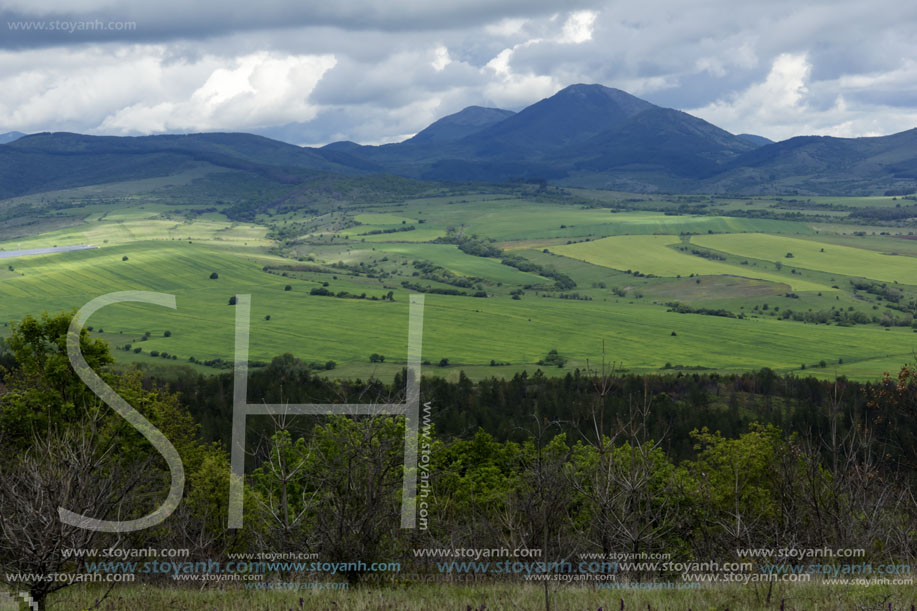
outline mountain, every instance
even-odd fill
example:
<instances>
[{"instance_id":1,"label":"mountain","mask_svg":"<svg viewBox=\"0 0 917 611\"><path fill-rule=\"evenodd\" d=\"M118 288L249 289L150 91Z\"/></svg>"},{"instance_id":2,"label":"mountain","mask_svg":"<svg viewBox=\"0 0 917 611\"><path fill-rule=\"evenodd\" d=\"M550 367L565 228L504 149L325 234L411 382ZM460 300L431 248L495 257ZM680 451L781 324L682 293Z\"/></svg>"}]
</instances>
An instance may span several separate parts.
<instances>
[{"instance_id":1,"label":"mountain","mask_svg":"<svg viewBox=\"0 0 917 611\"><path fill-rule=\"evenodd\" d=\"M6 132L7 133L0 134L0 144L12 142L26 135L21 132L16 131Z\"/></svg>"},{"instance_id":2,"label":"mountain","mask_svg":"<svg viewBox=\"0 0 917 611\"><path fill-rule=\"evenodd\" d=\"M575 146L602 132L622 126L629 120L643 112L656 107L650 103L619 90L596 85L572 85L496 124L469 137L464 141L480 156L488 157L512 155L524 158L538 158L553 150L563 147Z\"/></svg>"},{"instance_id":3,"label":"mountain","mask_svg":"<svg viewBox=\"0 0 917 611\"><path fill-rule=\"evenodd\" d=\"M622 178L637 190L654 190L659 188L686 189L688 181L707 177L736 156L754 149L755 145L688 114L660 107L620 90L597 85L578 84L570 86L516 113L472 107L440 120L407 141L377 147L331 144L322 151L346 151L348 155L396 174L424 179L485 181L515 179L546 179L573 184L582 182L603 187Z\"/></svg>"},{"instance_id":4,"label":"mountain","mask_svg":"<svg viewBox=\"0 0 917 611\"><path fill-rule=\"evenodd\" d=\"M416 145L421 144L455 142L515 115L512 111L494 108L488 108L477 106L470 106L458 112L439 119L405 142Z\"/></svg>"},{"instance_id":5,"label":"mountain","mask_svg":"<svg viewBox=\"0 0 917 611\"><path fill-rule=\"evenodd\" d=\"M192 194L197 199L240 203L301 201L291 191L327 193L329 201L342 202L368 197L368 193L416 192L424 187L405 179L468 181L548 180L560 185L615 189L620 191L690 193L867 195L917 192L917 129L882 137L852 139L808 136L775 142L750 134L735 135L685 112L658 106L619 90L597 85L572 85L518 112L474 106L442 118L403 142L374 146L339 141L320 148L300 147L249 134L218 133L132 137L89 136L69 133L44 133L24 136L0 146L0 199L61 189L169 177L164 183L175 201Z\"/></svg>"},{"instance_id":6,"label":"mountain","mask_svg":"<svg viewBox=\"0 0 917 611\"><path fill-rule=\"evenodd\" d=\"M343 151L359 167L421 179L490 181L544 179L563 185L637 191L820 194L862 194L907 193L917 191L917 130L882 137L850 139L806 136L776 143L754 134L734 135L706 121L675 109L663 108L619 90L597 85L573 85L516 113L500 118L498 110L472 107L438 121L405 142L374 147L352 144L333 144L321 149L323 155Z\"/></svg>"},{"instance_id":7,"label":"mountain","mask_svg":"<svg viewBox=\"0 0 917 611\"><path fill-rule=\"evenodd\" d=\"M768 144L772 144L774 141L762 136L757 135L753 134L738 134L738 137L756 146L764 146Z\"/></svg>"}]
</instances>

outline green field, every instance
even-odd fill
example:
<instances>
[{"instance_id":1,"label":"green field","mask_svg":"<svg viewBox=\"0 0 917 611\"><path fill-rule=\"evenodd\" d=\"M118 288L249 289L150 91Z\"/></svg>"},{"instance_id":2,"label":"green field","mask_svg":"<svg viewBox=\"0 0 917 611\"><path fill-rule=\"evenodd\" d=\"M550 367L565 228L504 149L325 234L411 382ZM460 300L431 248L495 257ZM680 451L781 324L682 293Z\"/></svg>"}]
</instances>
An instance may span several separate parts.
<instances>
[{"instance_id":1,"label":"green field","mask_svg":"<svg viewBox=\"0 0 917 611\"><path fill-rule=\"evenodd\" d=\"M267 246L269 242L265 239L266 227L244 223L234 223L227 220L208 220L162 219L158 211L138 208L95 218L80 226L42 234L33 237L0 242L0 250L12 250L83 244L99 246L104 245L128 244L139 241L152 240L175 241L186 240L211 243L223 243L241 246Z\"/></svg>"},{"instance_id":2,"label":"green field","mask_svg":"<svg viewBox=\"0 0 917 611\"><path fill-rule=\"evenodd\" d=\"M257 222L230 221L218 208L183 214L184 207L135 199L113 203L93 200L71 211L70 226L0 243L3 250L89 243L98 249L4 259L0 272L0 322L6 324L32 312L72 310L105 293L128 290L162 291L177 295L178 311L124 303L101 310L90 322L94 333L118 348L130 343L132 351L114 350L118 362L166 365L233 357L234 308L227 303L234 294L253 294L251 359L261 362L288 351L309 362L335 361L339 366L328 374L338 377L392 376L401 366L406 352L408 285L469 295L427 294L423 354L426 373L452 378L462 371L473 377L506 376L534 368L554 348L568 360L563 368L547 368L547 375L560 375L597 360L605 339L608 357L630 371L656 371L668 365L740 372L763 367L828 376L834 370L856 378L873 378L909 360L917 341L908 321L883 329L876 318L906 316L871 296L854 295L846 285L834 290L832 273L890 279L875 262L892 261L899 283L913 277L909 257L882 255L881 243L912 247L911 240L816 234L803 222L601 208L508 198L481 194L366 205L313 215L295 211L259 216ZM541 268L524 272L501 263L499 258L474 256L441 239L460 234L498 242L501 247ZM858 311L872 318L872 323L846 326L784 320L779 314L789 310ZM679 250L684 244L731 252L732 245L751 260L746 266L734 253L721 262ZM457 289L452 280L425 276L413 262L428 262L476 285ZM673 301L730 311L732 317L668 312ZM555 270L576 282L576 288L560 291L546 270ZM412 224L416 230L353 237L374 228L396 228ZM268 235L298 222L303 232L278 240ZM795 254L776 270L773 249ZM828 254L832 264L791 273ZM319 289L361 298L309 295ZM386 363L370 364L372 353L385 354ZM850 246L857 239L869 240L869 249ZM600 238L567 244L575 235ZM177 356L175 360L151 356L153 351ZM487 298L469 296L483 290Z\"/></svg>"},{"instance_id":3,"label":"green field","mask_svg":"<svg viewBox=\"0 0 917 611\"><path fill-rule=\"evenodd\" d=\"M389 212L364 213L355 215L355 220L374 224L350 228L343 233L352 236L373 229L397 228L403 220L410 224L415 220L424 219L424 225L415 225L416 231L364 237L376 240L395 240L416 241L412 235L419 231L430 232L438 230L444 234L448 228L459 228L467 235L474 234L500 240L523 240L541 238L574 238L592 236L665 233L669 234L690 233L756 231L808 235L816 233L807 224L791 221L698 215L668 215L661 212L641 211L624 211L536 202L518 199L457 199L451 200L429 200L409 201Z\"/></svg>"},{"instance_id":4,"label":"green field","mask_svg":"<svg viewBox=\"0 0 917 611\"><path fill-rule=\"evenodd\" d=\"M251 359L266 360L287 351L306 360L362 364L369 368L368 357L374 352L402 362L406 351L408 291L396 290L394 302L309 296L307 290L319 284L264 273L260 267L279 258L194 244L143 242L136 244L16 259L16 276L4 280L3 320L14 320L31 311L72 309L110 291L141 290L166 292L177 295L177 312L140 304L117 304L99 312L89 323L115 346L128 343L148 354L154 350L176 355L181 359L232 359L235 309L227 301L236 293L252 293ZM435 364L446 357L453 366L485 366L492 360L530 366L554 348L570 358L566 370L598 358L604 338L610 358L631 369L656 370L669 363L736 371L766 367L787 371L817 361L886 359L898 355L905 362L916 342L909 328L882 332L882 344L876 343L876 330L868 327L847 328L794 324L768 319L741 320L667 312L663 306L614 300L572 301L525 296L522 300L426 295L423 357ZM346 277L331 285L334 290L357 290L359 286ZM209 280L210 272L219 271L219 279ZM151 338L140 341L148 330Z\"/></svg>"},{"instance_id":5,"label":"green field","mask_svg":"<svg viewBox=\"0 0 917 611\"><path fill-rule=\"evenodd\" d=\"M486 278L499 282L518 284L535 284L544 282L544 278L534 274L520 271L514 268L502 264L497 260L490 258L476 257L460 251L457 246L446 244L386 244L377 246L377 251L396 254L411 260L425 260L445 268L458 275Z\"/></svg>"},{"instance_id":6,"label":"green field","mask_svg":"<svg viewBox=\"0 0 917 611\"><path fill-rule=\"evenodd\" d=\"M682 243L677 236L616 236L598 240L554 247L552 252L591 263L620 270L632 270L647 274L668 277L695 275L728 275L765 280L789 285L796 291L832 290L828 286L800 279L792 276L788 277L743 266L737 266L686 254L669 247Z\"/></svg>"},{"instance_id":7,"label":"green field","mask_svg":"<svg viewBox=\"0 0 917 611\"><path fill-rule=\"evenodd\" d=\"M888 282L897 282L917 286L917 260L907 255L890 255L848 246L823 244L816 241L764 234L725 234L696 236L692 241L698 245L738 255L767 260L779 260L796 267L867 278ZM791 259L786 256L792 254Z\"/></svg>"}]
</instances>

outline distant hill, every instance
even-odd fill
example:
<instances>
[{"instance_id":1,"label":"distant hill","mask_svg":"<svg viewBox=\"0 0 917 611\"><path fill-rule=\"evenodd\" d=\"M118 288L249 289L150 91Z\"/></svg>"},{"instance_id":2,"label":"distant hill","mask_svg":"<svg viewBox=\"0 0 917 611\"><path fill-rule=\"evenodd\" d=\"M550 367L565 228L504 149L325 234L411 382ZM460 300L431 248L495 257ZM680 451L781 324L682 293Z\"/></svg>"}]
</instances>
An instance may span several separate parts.
<instances>
[{"instance_id":1,"label":"distant hill","mask_svg":"<svg viewBox=\"0 0 917 611\"><path fill-rule=\"evenodd\" d=\"M0 134L0 144L12 142L26 135L26 134L17 131L5 132L7 133Z\"/></svg>"},{"instance_id":2,"label":"distant hill","mask_svg":"<svg viewBox=\"0 0 917 611\"><path fill-rule=\"evenodd\" d=\"M881 137L857 138L842 138L811 136L799 137L761 147L740 156L728 163L722 172L704 182L703 186L710 191L751 193L765 191L790 192L863 195L874 194L904 194L917 192L917 128L900 133Z\"/></svg>"},{"instance_id":3,"label":"distant hill","mask_svg":"<svg viewBox=\"0 0 917 611\"><path fill-rule=\"evenodd\" d=\"M173 175L203 164L208 164L217 170L242 172L274 183L298 184L315 171L351 174L359 171L355 167L331 161L316 151L253 135L220 133L134 137L91 136L61 132L30 135L0 146L0 198L52 190Z\"/></svg>"}]
</instances>

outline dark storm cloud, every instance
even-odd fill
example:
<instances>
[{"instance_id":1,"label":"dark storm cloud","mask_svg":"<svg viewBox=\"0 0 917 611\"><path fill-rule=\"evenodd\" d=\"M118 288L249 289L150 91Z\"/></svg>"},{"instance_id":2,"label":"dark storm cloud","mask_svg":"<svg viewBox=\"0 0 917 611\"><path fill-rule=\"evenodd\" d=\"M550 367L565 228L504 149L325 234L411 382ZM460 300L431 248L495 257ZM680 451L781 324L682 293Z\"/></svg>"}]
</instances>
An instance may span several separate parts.
<instances>
[{"instance_id":1,"label":"dark storm cloud","mask_svg":"<svg viewBox=\"0 0 917 611\"><path fill-rule=\"evenodd\" d=\"M11 48L51 46L90 42L149 42L173 40L179 38L206 38L241 32L280 29L295 27L307 28L329 26L355 32L374 30L396 32L407 32L474 27L511 17L532 17L592 6L596 0L463 0L459 2L432 2L428 0L391 0L384 2L357 0L330 2L291 2L276 0L253 2L238 0L206 0L195 2L180 0L164 0L155 3L66 1L62 2L29 2L14 0L0 5L0 23L7 24L0 46Z\"/></svg>"}]
</instances>

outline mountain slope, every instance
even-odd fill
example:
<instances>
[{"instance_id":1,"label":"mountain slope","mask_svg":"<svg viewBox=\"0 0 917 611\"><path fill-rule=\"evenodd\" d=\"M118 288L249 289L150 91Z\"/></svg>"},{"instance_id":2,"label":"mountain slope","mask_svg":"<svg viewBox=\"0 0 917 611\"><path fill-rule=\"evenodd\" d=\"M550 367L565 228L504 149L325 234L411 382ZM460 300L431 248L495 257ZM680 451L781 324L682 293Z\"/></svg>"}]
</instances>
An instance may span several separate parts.
<instances>
[{"instance_id":1,"label":"mountain slope","mask_svg":"<svg viewBox=\"0 0 917 611\"><path fill-rule=\"evenodd\" d=\"M512 111L494 108L488 108L477 106L470 106L458 112L440 119L404 142L417 145L423 144L455 142L515 115Z\"/></svg>"},{"instance_id":2,"label":"mountain slope","mask_svg":"<svg viewBox=\"0 0 917 611\"><path fill-rule=\"evenodd\" d=\"M566 157L578 156L584 159L576 164L577 169L596 171L611 171L624 168L645 169L670 173L677 176L692 177L708 176L717 172L725 161L753 149L753 145L703 120L675 110L656 107L641 113L619 127L602 133L576 148L563 151Z\"/></svg>"},{"instance_id":3,"label":"mountain slope","mask_svg":"<svg viewBox=\"0 0 917 611\"><path fill-rule=\"evenodd\" d=\"M0 198L58 189L173 175L204 163L211 164L214 168L248 173L278 184L295 184L318 171L354 174L356 168L327 159L315 151L248 134L225 134L221 133L135 137L90 136L68 133L39 133L0 146Z\"/></svg>"},{"instance_id":4,"label":"mountain slope","mask_svg":"<svg viewBox=\"0 0 917 611\"><path fill-rule=\"evenodd\" d=\"M13 131L0 134L0 144L5 144L17 140L25 135L23 132Z\"/></svg>"},{"instance_id":5,"label":"mountain slope","mask_svg":"<svg viewBox=\"0 0 917 611\"><path fill-rule=\"evenodd\" d=\"M857 138L840 138L816 136L798 137L761 147L740 156L728 163L723 172L705 181L703 187L710 191L755 192L765 189L789 192L794 190L807 193L852 194L913 193L917 188L917 128L900 133L881 137Z\"/></svg>"},{"instance_id":6,"label":"mountain slope","mask_svg":"<svg viewBox=\"0 0 917 611\"><path fill-rule=\"evenodd\" d=\"M757 135L753 134L738 134L738 137L756 146L764 146L768 144L772 144L774 141L762 136Z\"/></svg>"}]
</instances>

